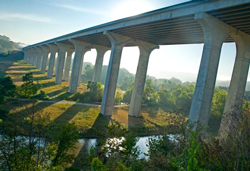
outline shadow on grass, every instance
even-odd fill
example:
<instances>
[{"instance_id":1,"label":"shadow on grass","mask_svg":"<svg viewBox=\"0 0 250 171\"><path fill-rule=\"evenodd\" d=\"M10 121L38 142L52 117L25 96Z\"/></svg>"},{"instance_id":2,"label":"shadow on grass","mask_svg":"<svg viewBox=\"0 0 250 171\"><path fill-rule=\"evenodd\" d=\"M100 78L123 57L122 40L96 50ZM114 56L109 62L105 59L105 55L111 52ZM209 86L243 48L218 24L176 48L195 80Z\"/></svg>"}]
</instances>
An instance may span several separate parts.
<instances>
[{"instance_id":1,"label":"shadow on grass","mask_svg":"<svg viewBox=\"0 0 250 171\"><path fill-rule=\"evenodd\" d=\"M39 83L41 86L41 88L47 88L48 87L55 86L55 85L54 81L51 81L43 83Z\"/></svg>"},{"instance_id":2,"label":"shadow on grass","mask_svg":"<svg viewBox=\"0 0 250 171\"><path fill-rule=\"evenodd\" d=\"M55 91L53 91L49 93L46 94L50 97L51 97L55 96L63 92L67 93L65 92L67 89L68 88L63 88ZM54 98L52 99L54 100L59 98L56 98L60 96L58 96ZM47 85L45 88L48 87ZM60 95L61 96L64 94ZM53 84L54 84L54 83L53 82ZM49 85L49 84L48 83L48 85ZM51 84L51 86L52 86L52 85Z\"/></svg>"},{"instance_id":3,"label":"shadow on grass","mask_svg":"<svg viewBox=\"0 0 250 171\"><path fill-rule=\"evenodd\" d=\"M62 89L62 93L64 91L66 91L58 96L57 95L54 99L53 97L53 100L58 100L59 101L64 100L68 100L70 95L72 95L72 93L67 92L67 91L67 89ZM59 94L59 93L58 92L58 94Z\"/></svg>"},{"instance_id":4,"label":"shadow on grass","mask_svg":"<svg viewBox=\"0 0 250 171\"><path fill-rule=\"evenodd\" d=\"M9 69L10 72L10 70L17 71L28 71L32 69L36 69L35 68L34 66L28 66L26 67L18 67Z\"/></svg>"},{"instance_id":5,"label":"shadow on grass","mask_svg":"<svg viewBox=\"0 0 250 171\"><path fill-rule=\"evenodd\" d=\"M5 78L7 74L3 72L0 72L0 79L1 79Z\"/></svg>"},{"instance_id":6,"label":"shadow on grass","mask_svg":"<svg viewBox=\"0 0 250 171\"><path fill-rule=\"evenodd\" d=\"M105 116L99 113L98 116L95 121L91 128L91 129L88 130L86 134L86 135L97 136L98 136L98 132L102 132L105 131L105 126L108 125L111 119L111 117L107 116Z\"/></svg>"},{"instance_id":7,"label":"shadow on grass","mask_svg":"<svg viewBox=\"0 0 250 171\"><path fill-rule=\"evenodd\" d=\"M82 106L82 108L80 108L74 106L78 104L75 104L65 110L61 115L57 117L54 121L56 123L64 124L69 122L70 120L74 118L75 115L79 112L85 112L89 110L91 108L87 106Z\"/></svg>"},{"instance_id":8,"label":"shadow on grass","mask_svg":"<svg viewBox=\"0 0 250 171\"><path fill-rule=\"evenodd\" d=\"M7 109L9 108L9 110L12 109L14 113L19 115L20 116L26 117L31 115L32 113L36 113L40 112L44 109L53 104L53 103L42 102L38 102L35 100L16 100L11 102L7 105L9 105ZM19 111L15 111L15 109L22 107L24 108ZM29 108L28 106L29 104Z\"/></svg>"},{"instance_id":9,"label":"shadow on grass","mask_svg":"<svg viewBox=\"0 0 250 171\"><path fill-rule=\"evenodd\" d=\"M38 73L42 75L38 77L34 77L34 80L37 81L44 80L48 79L46 74L44 77L44 74L41 74L40 71ZM33 74L34 74L34 73L33 72Z\"/></svg>"}]
</instances>

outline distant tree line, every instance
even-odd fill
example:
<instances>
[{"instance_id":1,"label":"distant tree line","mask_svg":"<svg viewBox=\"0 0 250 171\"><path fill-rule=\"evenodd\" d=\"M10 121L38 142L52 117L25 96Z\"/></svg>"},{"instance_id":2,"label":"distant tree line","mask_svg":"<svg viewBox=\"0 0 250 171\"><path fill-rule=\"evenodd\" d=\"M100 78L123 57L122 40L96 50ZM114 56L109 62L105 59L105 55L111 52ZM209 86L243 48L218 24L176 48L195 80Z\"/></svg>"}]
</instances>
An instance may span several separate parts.
<instances>
[{"instance_id":1,"label":"distant tree line","mask_svg":"<svg viewBox=\"0 0 250 171\"><path fill-rule=\"evenodd\" d=\"M0 35L0 56L4 56L9 54L14 50L21 49L23 45L22 43L18 43L11 41L12 40L8 37L3 35Z\"/></svg>"}]
</instances>

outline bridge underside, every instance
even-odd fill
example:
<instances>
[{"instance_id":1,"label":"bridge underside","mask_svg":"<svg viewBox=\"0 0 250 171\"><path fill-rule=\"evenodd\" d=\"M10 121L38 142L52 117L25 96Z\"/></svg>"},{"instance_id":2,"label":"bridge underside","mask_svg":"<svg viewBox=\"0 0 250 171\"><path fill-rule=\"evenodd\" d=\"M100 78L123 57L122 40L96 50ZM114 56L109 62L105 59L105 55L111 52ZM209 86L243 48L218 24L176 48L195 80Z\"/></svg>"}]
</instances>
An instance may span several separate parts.
<instances>
[{"instance_id":1,"label":"bridge underside","mask_svg":"<svg viewBox=\"0 0 250 171\"><path fill-rule=\"evenodd\" d=\"M222 121L221 126L221 133L225 135L234 127L239 123L240 115L235 109L240 110L244 93L249 65L250 55L250 0L233 1L223 0L205 0L201 1L192 1L160 9L135 16L111 22L72 33L38 43L24 48L25 56L25 62L41 67L41 73L45 72L49 52L50 54L50 64L48 70L53 72L55 52L59 52L59 57L56 69L56 84L61 84L62 78L67 81L71 62L71 56L74 50L75 54L71 74L69 92L75 93L79 84L84 54L92 48L97 49L97 56L93 80L98 81L100 77L104 53L111 48L111 54L110 58L102 103L101 113L105 115L111 115L113 108L114 98L119 70L121 56L123 47L128 46L138 46L140 50L140 54L136 76L131 99L131 105L129 111L129 115L134 116L140 116L140 111L142 98L150 53L161 45L188 44L195 44L204 43L204 47L194 95L191 107L189 118L190 122L195 123L195 129L201 126L207 126L213 94L218 67L221 49L223 42L236 42L237 46L237 54L234 68ZM51 78L51 72L48 72L48 78ZM67 58L65 55L67 51Z\"/></svg>"},{"instance_id":2,"label":"bridge underside","mask_svg":"<svg viewBox=\"0 0 250 171\"><path fill-rule=\"evenodd\" d=\"M179 17L175 17L168 19L152 22L148 22L143 24L139 24L115 29L110 29L109 31L120 34L128 36L132 38L141 40L155 44L160 45L186 44L193 44L204 43L203 33L200 25L194 18L194 13L189 15ZM246 3L246 4L229 7L216 10L205 11L210 15L237 29L242 31L250 35L250 3ZM103 32L102 32L81 36L77 36L77 32L75 33L69 34L69 38L74 38L81 41L104 46L111 47L111 44L107 36L103 35ZM59 42L72 45L72 43L68 41L68 37L66 40L62 40L55 38L54 40ZM231 37L227 37L224 42L235 42ZM134 44L128 44L125 46L134 46ZM52 38L50 42L54 42Z\"/></svg>"}]
</instances>

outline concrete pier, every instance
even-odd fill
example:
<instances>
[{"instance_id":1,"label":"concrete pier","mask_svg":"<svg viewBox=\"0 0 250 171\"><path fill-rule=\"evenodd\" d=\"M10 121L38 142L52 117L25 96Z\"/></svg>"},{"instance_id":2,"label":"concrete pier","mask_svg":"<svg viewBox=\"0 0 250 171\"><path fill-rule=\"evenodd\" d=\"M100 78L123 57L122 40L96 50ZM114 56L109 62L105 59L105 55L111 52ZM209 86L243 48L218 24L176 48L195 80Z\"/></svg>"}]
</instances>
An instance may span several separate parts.
<instances>
[{"instance_id":1,"label":"concrete pier","mask_svg":"<svg viewBox=\"0 0 250 171\"><path fill-rule=\"evenodd\" d=\"M96 61L95 62L94 71L93 75L92 82L100 82L101 73L102 71L103 61L104 55L109 49L110 51L110 48L102 46L95 45L94 48L96 49L97 53Z\"/></svg>"},{"instance_id":2,"label":"concrete pier","mask_svg":"<svg viewBox=\"0 0 250 171\"><path fill-rule=\"evenodd\" d=\"M50 51L50 56L48 69L47 74L47 78L51 79L53 76L54 67L55 59L55 55L58 50L58 46L56 45L48 44L47 46L49 47Z\"/></svg>"},{"instance_id":3,"label":"concrete pier","mask_svg":"<svg viewBox=\"0 0 250 171\"><path fill-rule=\"evenodd\" d=\"M70 49L68 49L67 52L66 63L65 64L63 77L63 81L68 81L69 74L72 58L72 53L74 52L74 48Z\"/></svg>"},{"instance_id":4,"label":"concrete pier","mask_svg":"<svg viewBox=\"0 0 250 171\"><path fill-rule=\"evenodd\" d=\"M37 54L36 49L34 47L32 50L32 65L35 66L36 66Z\"/></svg>"},{"instance_id":5,"label":"concrete pier","mask_svg":"<svg viewBox=\"0 0 250 171\"><path fill-rule=\"evenodd\" d=\"M72 42L74 46L75 50L75 54L73 64L71 75L70 83L68 92L73 93L75 93L77 90L79 76L80 72L81 64L83 60L83 57L86 52L90 50L91 44L87 43L72 39L70 39L70 42Z\"/></svg>"},{"instance_id":6,"label":"concrete pier","mask_svg":"<svg viewBox=\"0 0 250 171\"><path fill-rule=\"evenodd\" d=\"M39 71L43 74L44 74L47 66L48 55L50 51L49 49L50 48L44 45L42 46L41 47L43 51L43 56L42 60L41 71Z\"/></svg>"},{"instance_id":7,"label":"concrete pier","mask_svg":"<svg viewBox=\"0 0 250 171\"><path fill-rule=\"evenodd\" d=\"M27 52L27 63L30 64L31 64L31 49L28 49Z\"/></svg>"},{"instance_id":8,"label":"concrete pier","mask_svg":"<svg viewBox=\"0 0 250 171\"><path fill-rule=\"evenodd\" d=\"M222 118L219 132L221 137L223 139L229 135L227 134L232 134L233 136L237 136L238 126L240 119L242 119L242 104L246 85L249 67L250 57L250 35L248 35L240 31L239 30L238 34L232 36L235 40L236 41L237 53L231 80L228 92L228 94Z\"/></svg>"},{"instance_id":9,"label":"concrete pier","mask_svg":"<svg viewBox=\"0 0 250 171\"><path fill-rule=\"evenodd\" d=\"M97 54L92 82L100 81L103 59L103 57L108 48L111 48L111 52L100 113L104 115L112 115L115 94L122 51L123 47L132 47L138 45L140 50L140 56L130 104L129 115L137 117L140 116L141 103L149 59L151 51L159 45L204 44L202 56L194 94L193 97L189 117L189 123L188 128L199 131L201 127L204 133L207 127L217 73L222 44L225 42L236 42L237 46L237 55L231 81L220 129L221 135L226 137L232 129L237 128L241 115L239 112L241 108L250 57L249 56L249 48L250 24L247 11L250 11L250 0L236 0L232 1L220 0L195 0L156 10L91 27L33 44L23 48L25 54L24 61L30 64L35 65L38 69L39 56L32 52L38 47L42 47L43 58L42 56L41 74L45 72L49 50L47 44L53 45L57 43L74 46L74 49L67 50L67 57L64 71L63 80L68 80L72 53L75 50L74 58L69 88L68 92L75 93L80 82L84 54L91 48L96 47ZM64 60L59 60L58 65L54 60L54 64L58 68L56 74L56 83L60 84L63 71L62 71ZM64 58L65 50L57 58ZM54 51L50 60L53 60Z\"/></svg>"},{"instance_id":10,"label":"concrete pier","mask_svg":"<svg viewBox=\"0 0 250 171\"><path fill-rule=\"evenodd\" d=\"M109 39L111 43L111 54L107 72L106 80L105 84L104 93L103 95L101 109L100 113L104 115L112 115L115 94L117 83L118 76L120 63L122 51L123 47L127 44L133 42L133 39L129 37L106 31L104 33Z\"/></svg>"},{"instance_id":11,"label":"concrete pier","mask_svg":"<svg viewBox=\"0 0 250 171\"><path fill-rule=\"evenodd\" d=\"M197 80L190 111L189 116L189 126L196 130L201 128L205 131L208 124L209 115L213 96L218 67L221 50L222 45L226 37L230 34L236 34L236 29L233 28L219 20L205 13L196 13L194 18L198 21L202 28L204 36L204 44L201 62Z\"/></svg>"},{"instance_id":12,"label":"concrete pier","mask_svg":"<svg viewBox=\"0 0 250 171\"><path fill-rule=\"evenodd\" d=\"M39 47L35 47L35 48L37 52L37 58L36 63L36 67L38 70L41 66L42 58L42 49Z\"/></svg>"},{"instance_id":13,"label":"concrete pier","mask_svg":"<svg viewBox=\"0 0 250 171\"><path fill-rule=\"evenodd\" d=\"M139 117L140 115L141 106L142 102L143 95L145 82L146 78L148 65L149 59L149 57L151 53L154 49L158 49L160 47L157 45L146 42L138 40L136 40L136 44L138 45L140 52L139 62L138 63L137 70L133 87L133 90L130 103L129 114L131 116Z\"/></svg>"},{"instance_id":14,"label":"concrete pier","mask_svg":"<svg viewBox=\"0 0 250 171\"><path fill-rule=\"evenodd\" d=\"M64 66L65 60L66 51L71 48L72 48L72 46L60 43L57 43L57 44L59 48L58 62L57 64L56 71L56 75L55 84L61 84L62 80Z\"/></svg>"}]
</instances>

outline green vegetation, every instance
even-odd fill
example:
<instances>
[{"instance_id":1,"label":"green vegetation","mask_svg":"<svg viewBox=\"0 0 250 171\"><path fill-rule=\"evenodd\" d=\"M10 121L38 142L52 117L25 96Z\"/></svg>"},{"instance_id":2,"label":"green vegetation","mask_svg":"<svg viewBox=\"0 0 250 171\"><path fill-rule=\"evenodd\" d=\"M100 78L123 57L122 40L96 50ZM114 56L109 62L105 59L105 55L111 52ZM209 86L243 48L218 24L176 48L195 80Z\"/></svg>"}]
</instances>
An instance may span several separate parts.
<instances>
[{"instance_id":1,"label":"green vegetation","mask_svg":"<svg viewBox=\"0 0 250 171\"><path fill-rule=\"evenodd\" d=\"M157 136L148 140L147 145L149 148L146 154L148 158L146 159L142 159L138 158L139 150L135 143L139 140L134 133L128 130L119 123L112 122L106 129L105 133L100 133L102 138L97 148L91 147L89 154L87 151L82 157L79 168L86 170L114 170L145 171L143 170L152 171L158 170L191 171L227 170L250 170L250 160L249 156L250 152L249 147L250 147L249 122L250 114L248 109L248 112L244 113L244 117L241 120L242 122L237 136L231 137L224 141L218 139L213 136L205 139L201 136L205 136L193 131L185 130L185 126L183 124L183 134L170 138L169 134L164 134L161 136Z\"/></svg>"},{"instance_id":2,"label":"green vegetation","mask_svg":"<svg viewBox=\"0 0 250 171\"><path fill-rule=\"evenodd\" d=\"M11 52L18 49L21 49L23 45L22 43L18 43L11 41L9 37L2 35L0 35L0 57L3 56L13 53Z\"/></svg>"},{"instance_id":3,"label":"green vegetation","mask_svg":"<svg viewBox=\"0 0 250 171\"><path fill-rule=\"evenodd\" d=\"M7 114L0 125L2 132L1 131L2 136L0 142L0 170L18 170L22 171L31 170L61 170L74 161L75 157L74 152L76 148L75 145L78 140L78 132L75 125L70 123L60 124L55 123L50 121L49 115L45 116L37 115L34 111L23 115L16 114L11 112Z\"/></svg>"},{"instance_id":4,"label":"green vegetation","mask_svg":"<svg viewBox=\"0 0 250 171\"><path fill-rule=\"evenodd\" d=\"M132 118L127 116L128 111L128 107L119 108L114 110L112 118L122 123L128 127L132 127L138 134L143 134L143 131L147 133L157 133L157 131L163 132L163 129L170 129L170 132L179 132L180 123L184 122L188 119L182 119L188 116L188 114L194 90L194 84L185 82L184 84L179 80L175 78L169 79L156 79L152 78L146 80L143 99L143 103L141 115L141 118ZM102 98L103 86L99 83L93 83L89 81L87 84L81 84L76 94L71 94L67 92L69 82L64 82L60 85L54 85L54 78L50 79L46 79L46 74L42 74L35 67L25 64L21 61L18 61L6 71L12 78L17 86L25 85L22 79L25 73L32 72L33 74L33 86L40 85L39 93L33 94L33 98L40 99L46 99L55 101L62 100L87 103L93 103L100 104ZM216 88L214 95L209 124L209 131L216 133L218 130L226 98L226 90L223 88ZM117 87L125 87L129 85L126 91L118 88L116 92L115 100L115 104L126 103L130 102L133 86L133 81L128 81L133 79L128 79L129 75L124 74L124 76L121 80L122 84ZM86 110L95 113L94 115L89 115L93 117L84 129L82 126L77 128L83 133L87 133L91 126L94 125L94 121L98 116L98 108L93 108L93 110ZM84 111L84 107L70 104L58 104L55 106L62 106L67 114L68 112L68 108L73 111L78 111L82 107ZM45 108L45 111L48 111L47 108L56 113L55 115L59 116L63 112L61 109L57 109L53 104ZM77 112L75 114L79 124L85 125L83 121L81 121L85 116L78 116ZM85 68L86 72L82 75L93 71L93 67L87 64ZM38 106L40 106L42 102L38 102ZM83 113L88 115L88 111ZM24 98L24 94L20 93ZM174 131L175 127L178 131ZM15 105L13 107L15 110Z\"/></svg>"},{"instance_id":5,"label":"green vegetation","mask_svg":"<svg viewBox=\"0 0 250 171\"><path fill-rule=\"evenodd\" d=\"M187 118L194 90L194 83L183 82L175 78L169 79L156 79L149 76L145 84L141 117L137 118L128 116L128 106L115 108L112 117L106 117L99 114L100 108L81 105L74 102L94 103L101 104L103 89L102 83L89 81L78 88L78 93L74 94L67 93L68 87L68 82L64 82L60 85L54 85L54 78L46 80L46 74L42 74L32 66L4 57L6 60L0 60L0 65L5 65L7 60L12 61L1 71L5 77L0 78L0 128L2 136L0 140L0 170L79 170L121 170L125 171L134 170L184 170L191 171L198 170L202 171L209 170L250 170L250 164L250 134L249 124L250 126L249 102L244 103L240 125L237 135L232 136L228 139L219 139L211 135L201 135L186 129ZM218 130L227 94L227 88L220 87L215 89L213 98L208 130L217 135ZM118 88L115 95L115 104L129 103L133 87L133 75L122 69L118 81ZM75 164L78 136L95 136L100 138L98 147L92 147L89 151L83 150L84 155L79 155L77 160L79 165ZM138 135L150 135L149 134L160 135L148 140L147 145L149 149L146 155L147 159L138 158L140 152L136 144L138 140ZM93 69L92 65L86 65L83 77L92 79ZM164 132L178 134L174 139ZM245 100L249 99L249 92L245 93ZM49 99L45 102L39 101L43 99ZM58 100L68 100L61 102Z\"/></svg>"}]
</instances>

